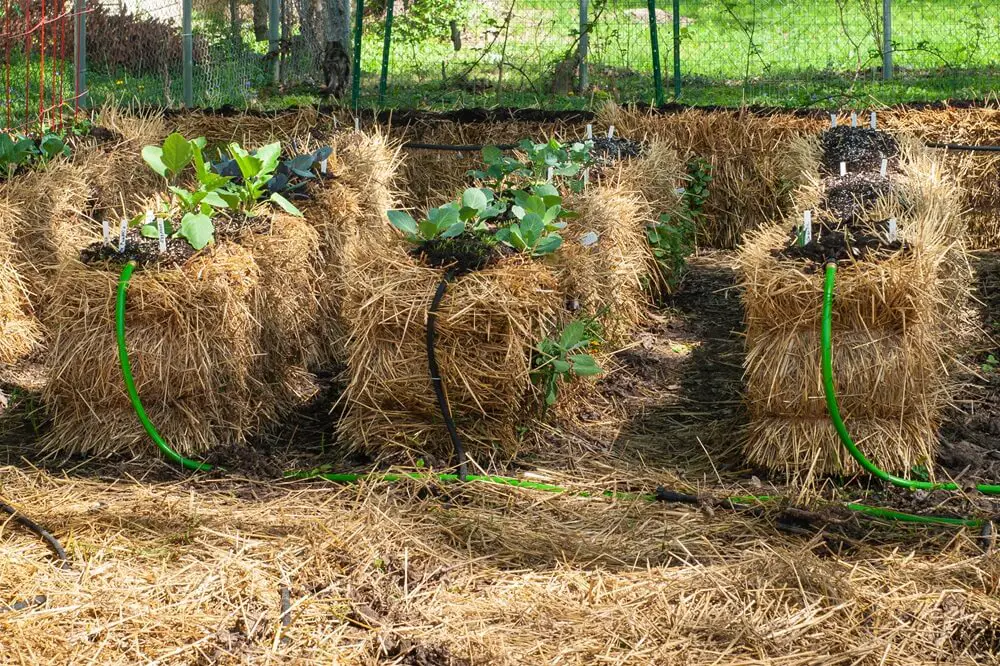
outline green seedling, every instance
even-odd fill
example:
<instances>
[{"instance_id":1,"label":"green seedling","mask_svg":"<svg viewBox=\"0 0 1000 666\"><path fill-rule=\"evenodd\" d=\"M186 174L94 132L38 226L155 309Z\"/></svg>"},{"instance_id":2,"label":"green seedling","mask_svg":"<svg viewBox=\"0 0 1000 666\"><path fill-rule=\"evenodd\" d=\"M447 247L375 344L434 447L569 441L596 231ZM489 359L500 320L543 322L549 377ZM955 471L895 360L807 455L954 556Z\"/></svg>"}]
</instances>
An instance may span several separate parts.
<instances>
[{"instance_id":1,"label":"green seedling","mask_svg":"<svg viewBox=\"0 0 1000 666\"><path fill-rule=\"evenodd\" d=\"M603 370L588 352L592 346L596 345L600 340L599 324L593 319L577 319L567 325L558 338L546 338L537 347L531 376L534 383L541 386L545 394L545 403L547 407L555 403L558 397L559 381L568 382L578 377L596 376L602 374Z\"/></svg>"},{"instance_id":2,"label":"green seedling","mask_svg":"<svg viewBox=\"0 0 1000 666\"><path fill-rule=\"evenodd\" d=\"M388 211L388 217L392 225L402 232L409 241L415 244L419 244L438 238L453 238L464 232L466 228L466 222L461 219L462 206L455 202L451 202L442 206L429 210L426 219L418 222L407 212L399 210Z\"/></svg>"}]
</instances>

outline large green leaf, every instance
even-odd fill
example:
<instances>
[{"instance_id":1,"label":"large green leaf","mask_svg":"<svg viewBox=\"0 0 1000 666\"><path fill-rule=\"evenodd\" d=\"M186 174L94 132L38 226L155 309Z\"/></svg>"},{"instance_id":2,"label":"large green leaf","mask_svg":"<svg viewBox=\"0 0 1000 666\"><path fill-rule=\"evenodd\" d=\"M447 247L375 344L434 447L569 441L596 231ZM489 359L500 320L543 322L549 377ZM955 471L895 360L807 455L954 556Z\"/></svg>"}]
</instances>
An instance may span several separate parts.
<instances>
[{"instance_id":1,"label":"large green leaf","mask_svg":"<svg viewBox=\"0 0 1000 666\"><path fill-rule=\"evenodd\" d=\"M556 373L563 374L569 372L572 366L568 361L560 359L552 359L552 366Z\"/></svg>"},{"instance_id":2,"label":"large green leaf","mask_svg":"<svg viewBox=\"0 0 1000 666\"><path fill-rule=\"evenodd\" d=\"M560 345L565 349L570 349L574 347L584 340L586 332L585 323L579 320L574 320L565 327L560 338Z\"/></svg>"},{"instance_id":3,"label":"large green leaf","mask_svg":"<svg viewBox=\"0 0 1000 666\"><path fill-rule=\"evenodd\" d=\"M195 250L201 250L214 240L214 226L211 219L206 215L198 213L188 213L182 219L179 235L185 238Z\"/></svg>"},{"instance_id":4,"label":"large green leaf","mask_svg":"<svg viewBox=\"0 0 1000 666\"><path fill-rule=\"evenodd\" d=\"M391 210L386 213L391 224L408 236L418 236L418 227L417 223L409 213L399 210Z\"/></svg>"},{"instance_id":5,"label":"large green leaf","mask_svg":"<svg viewBox=\"0 0 1000 666\"><path fill-rule=\"evenodd\" d=\"M546 255L554 252L560 248L563 241L562 237L556 234L550 234L539 241L536 245L533 252L537 256Z\"/></svg>"},{"instance_id":6,"label":"large green leaf","mask_svg":"<svg viewBox=\"0 0 1000 666\"><path fill-rule=\"evenodd\" d=\"M601 374L603 370L596 362L593 357L587 354L570 355L569 359L573 366L573 373L579 376L592 376Z\"/></svg>"},{"instance_id":7,"label":"large green leaf","mask_svg":"<svg viewBox=\"0 0 1000 666\"><path fill-rule=\"evenodd\" d=\"M163 143L161 155L162 164L166 167L170 175L174 176L180 173L190 162L192 158L192 151L190 142L180 134L175 132L167 137Z\"/></svg>"},{"instance_id":8,"label":"large green leaf","mask_svg":"<svg viewBox=\"0 0 1000 666\"><path fill-rule=\"evenodd\" d=\"M480 211L485 209L489 203L487 198L484 192L478 188L467 188L462 195L462 207L471 208Z\"/></svg>"},{"instance_id":9,"label":"large green leaf","mask_svg":"<svg viewBox=\"0 0 1000 666\"><path fill-rule=\"evenodd\" d=\"M430 240L436 238L439 232L439 228L432 220L423 220L418 224L419 236L425 240Z\"/></svg>"},{"instance_id":10,"label":"large green leaf","mask_svg":"<svg viewBox=\"0 0 1000 666\"><path fill-rule=\"evenodd\" d=\"M502 157L502 151L495 146L485 146L482 150L482 156L485 163L490 164L499 161Z\"/></svg>"},{"instance_id":11,"label":"large green leaf","mask_svg":"<svg viewBox=\"0 0 1000 666\"><path fill-rule=\"evenodd\" d=\"M465 222L459 221L450 226L441 234L440 238L453 238L464 232L466 228Z\"/></svg>"},{"instance_id":12,"label":"large green leaf","mask_svg":"<svg viewBox=\"0 0 1000 666\"><path fill-rule=\"evenodd\" d=\"M281 146L280 142L275 142L258 148L255 152L256 158L261 162L261 173L271 173L277 168L280 158L281 150Z\"/></svg>"},{"instance_id":13,"label":"large green leaf","mask_svg":"<svg viewBox=\"0 0 1000 666\"><path fill-rule=\"evenodd\" d=\"M282 208L287 213L296 217L303 217L303 213L287 199L279 193L275 192L270 195L269 200Z\"/></svg>"},{"instance_id":14,"label":"large green leaf","mask_svg":"<svg viewBox=\"0 0 1000 666\"><path fill-rule=\"evenodd\" d=\"M143 148L141 152L142 158L152 170L162 177L168 178L168 169L162 158L163 152L162 148L158 146L154 146L150 145Z\"/></svg>"},{"instance_id":15,"label":"large green leaf","mask_svg":"<svg viewBox=\"0 0 1000 666\"><path fill-rule=\"evenodd\" d=\"M533 246L545 231L545 225L540 216L534 213L527 213L520 223L520 230L526 242L529 246Z\"/></svg>"}]
</instances>

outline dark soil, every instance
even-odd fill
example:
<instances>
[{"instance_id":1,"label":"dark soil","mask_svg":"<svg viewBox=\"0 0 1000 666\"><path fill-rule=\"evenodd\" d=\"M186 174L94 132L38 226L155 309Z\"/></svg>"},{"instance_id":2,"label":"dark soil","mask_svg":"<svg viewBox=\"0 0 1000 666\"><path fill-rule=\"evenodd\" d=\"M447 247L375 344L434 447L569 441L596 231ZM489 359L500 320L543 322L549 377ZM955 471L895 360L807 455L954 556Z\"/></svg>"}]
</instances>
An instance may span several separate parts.
<instances>
[{"instance_id":1,"label":"dark soil","mask_svg":"<svg viewBox=\"0 0 1000 666\"><path fill-rule=\"evenodd\" d=\"M846 175L828 178L823 182L824 196L821 205L821 217L829 217L838 223L850 224L862 219L867 211L880 199L893 193L892 182L886 177L882 177L876 173L865 173L851 172Z\"/></svg>"},{"instance_id":2,"label":"dark soil","mask_svg":"<svg viewBox=\"0 0 1000 666\"><path fill-rule=\"evenodd\" d=\"M901 251L909 251L909 245L899 240L887 242L888 219L874 224L881 233L874 233L869 229L864 229L854 225L846 225L833 227L822 224L813 226L813 239L808 245L798 245L798 229L793 229L789 236L789 244L786 248L772 251L773 256L790 259L807 259L821 264L829 260L844 260L848 259L863 260L882 259Z\"/></svg>"},{"instance_id":3,"label":"dark soil","mask_svg":"<svg viewBox=\"0 0 1000 666\"><path fill-rule=\"evenodd\" d=\"M456 276L483 269L494 264L507 254L505 245L498 243L492 235L487 232L479 233L464 233L454 238L443 239L437 238L423 243L411 251L413 255L419 257L429 266L452 269Z\"/></svg>"},{"instance_id":4,"label":"dark soil","mask_svg":"<svg viewBox=\"0 0 1000 666\"><path fill-rule=\"evenodd\" d=\"M882 159L889 159L889 166L895 166L899 153L899 144L895 137L885 132L865 127L838 126L825 131L821 136L821 146L823 153L820 167L822 173L829 175L839 175L841 162L845 162L849 173L861 171L876 171L880 169Z\"/></svg>"},{"instance_id":5,"label":"dark soil","mask_svg":"<svg viewBox=\"0 0 1000 666\"><path fill-rule=\"evenodd\" d=\"M644 153L645 148L643 144L621 137L602 137L593 139L593 146L591 154L595 167L608 167L621 160L639 157Z\"/></svg>"},{"instance_id":6,"label":"dark soil","mask_svg":"<svg viewBox=\"0 0 1000 666\"><path fill-rule=\"evenodd\" d=\"M171 268L182 265L197 253L185 239L167 239L166 252L160 253L158 239L144 238L137 228L131 228L126 232L125 252L119 252L118 238L113 236L111 244L96 242L82 249L80 253L80 260L85 264L103 264L120 267L131 261L135 261L139 267Z\"/></svg>"}]
</instances>

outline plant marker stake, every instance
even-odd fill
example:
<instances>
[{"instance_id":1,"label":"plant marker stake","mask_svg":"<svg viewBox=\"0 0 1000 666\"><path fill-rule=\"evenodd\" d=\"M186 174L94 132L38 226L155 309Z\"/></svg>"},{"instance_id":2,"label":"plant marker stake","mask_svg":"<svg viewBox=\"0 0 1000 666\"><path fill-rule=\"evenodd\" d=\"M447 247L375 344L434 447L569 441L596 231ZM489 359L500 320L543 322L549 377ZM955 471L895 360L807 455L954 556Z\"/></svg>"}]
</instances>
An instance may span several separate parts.
<instances>
[{"instance_id":1,"label":"plant marker stake","mask_svg":"<svg viewBox=\"0 0 1000 666\"><path fill-rule=\"evenodd\" d=\"M847 173L847 169L846 162L842 161L841 163L840 161L840 175L845 177Z\"/></svg>"},{"instance_id":2,"label":"plant marker stake","mask_svg":"<svg viewBox=\"0 0 1000 666\"><path fill-rule=\"evenodd\" d=\"M330 158L325 158L321 163L320 168L321 174L325 176L327 173L327 167L328 159Z\"/></svg>"},{"instance_id":3,"label":"plant marker stake","mask_svg":"<svg viewBox=\"0 0 1000 666\"><path fill-rule=\"evenodd\" d=\"M607 132L607 138L609 139L613 138L615 129L614 125L610 125Z\"/></svg>"},{"instance_id":4,"label":"plant marker stake","mask_svg":"<svg viewBox=\"0 0 1000 666\"><path fill-rule=\"evenodd\" d=\"M858 118L857 113L852 111L851 118L851 126L853 127L857 127Z\"/></svg>"},{"instance_id":5,"label":"plant marker stake","mask_svg":"<svg viewBox=\"0 0 1000 666\"><path fill-rule=\"evenodd\" d=\"M872 111L870 115L870 123L871 129L877 129L877 115L875 111Z\"/></svg>"},{"instance_id":6,"label":"plant marker stake","mask_svg":"<svg viewBox=\"0 0 1000 666\"><path fill-rule=\"evenodd\" d=\"M553 178L554 172L554 167L550 166L549 165L547 172L547 182L551 182Z\"/></svg>"},{"instance_id":7,"label":"plant marker stake","mask_svg":"<svg viewBox=\"0 0 1000 666\"><path fill-rule=\"evenodd\" d=\"M888 241L891 243L896 241L898 232L897 225L897 219L894 217L889 219L888 224Z\"/></svg>"},{"instance_id":8,"label":"plant marker stake","mask_svg":"<svg viewBox=\"0 0 1000 666\"><path fill-rule=\"evenodd\" d=\"M161 216L156 218L159 243L159 253L165 253L167 248L165 231L164 224L164 220Z\"/></svg>"},{"instance_id":9,"label":"plant marker stake","mask_svg":"<svg viewBox=\"0 0 1000 666\"><path fill-rule=\"evenodd\" d=\"M586 129L586 139L588 140L592 140L593 136L593 128L592 124L587 124Z\"/></svg>"},{"instance_id":10,"label":"plant marker stake","mask_svg":"<svg viewBox=\"0 0 1000 666\"><path fill-rule=\"evenodd\" d=\"M812 240L812 211L807 209L804 213L803 236L803 245L809 244Z\"/></svg>"},{"instance_id":11,"label":"plant marker stake","mask_svg":"<svg viewBox=\"0 0 1000 666\"><path fill-rule=\"evenodd\" d=\"M831 124L831 128L834 128L838 126L837 116L834 112L830 114Z\"/></svg>"},{"instance_id":12,"label":"plant marker stake","mask_svg":"<svg viewBox=\"0 0 1000 666\"><path fill-rule=\"evenodd\" d=\"M935 179L936 171L936 164L932 162L930 169L930 180L934 180Z\"/></svg>"},{"instance_id":13,"label":"plant marker stake","mask_svg":"<svg viewBox=\"0 0 1000 666\"><path fill-rule=\"evenodd\" d=\"M122 220L120 230L119 246L118 251L121 255L125 252L126 244L126 236L128 228L128 220Z\"/></svg>"},{"instance_id":14,"label":"plant marker stake","mask_svg":"<svg viewBox=\"0 0 1000 666\"><path fill-rule=\"evenodd\" d=\"M110 245L110 228L108 220L103 218L102 223L102 227L103 243L106 247Z\"/></svg>"},{"instance_id":15,"label":"plant marker stake","mask_svg":"<svg viewBox=\"0 0 1000 666\"><path fill-rule=\"evenodd\" d=\"M359 118L355 117L354 122L355 132L359 132L360 130L360 122Z\"/></svg>"},{"instance_id":16,"label":"plant marker stake","mask_svg":"<svg viewBox=\"0 0 1000 666\"><path fill-rule=\"evenodd\" d=\"M583 185L585 189L588 185L589 181L589 167L583 170Z\"/></svg>"},{"instance_id":17,"label":"plant marker stake","mask_svg":"<svg viewBox=\"0 0 1000 666\"><path fill-rule=\"evenodd\" d=\"M888 161L886 157L881 160L880 173L880 177L886 177L887 173L887 167Z\"/></svg>"}]
</instances>

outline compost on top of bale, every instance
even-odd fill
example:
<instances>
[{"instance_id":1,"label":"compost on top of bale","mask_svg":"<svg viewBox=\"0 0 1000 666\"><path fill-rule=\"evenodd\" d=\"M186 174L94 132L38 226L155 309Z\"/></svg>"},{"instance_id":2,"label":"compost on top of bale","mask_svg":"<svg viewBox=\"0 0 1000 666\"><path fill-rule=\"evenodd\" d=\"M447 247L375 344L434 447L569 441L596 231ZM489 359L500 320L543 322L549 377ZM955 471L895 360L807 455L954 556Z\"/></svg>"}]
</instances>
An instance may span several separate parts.
<instances>
[{"instance_id":1,"label":"compost on top of bale","mask_svg":"<svg viewBox=\"0 0 1000 666\"><path fill-rule=\"evenodd\" d=\"M969 290L969 276L960 237L959 192L954 183L918 145L903 146L883 180L877 151L856 164L860 170L841 176L824 176L823 153L816 147L835 145L828 133L825 141L800 144L815 165L796 193L795 218L755 231L741 251L739 262L743 278L746 327L746 402L751 418L744 450L750 463L785 473L799 483L821 475L857 472L856 464L841 443L827 413L822 381L820 340L824 263L837 259L838 269L833 309L833 354L837 396L848 427L861 450L878 466L900 474L918 465L932 469L942 409L949 403L952 387L948 371L958 337L962 307ZM853 200L829 196L838 184L853 193ZM826 162L845 161L836 148L828 152ZM811 211L810 239L803 220L805 209ZM893 137L877 136L875 142L885 148ZM870 198L871 183L881 184L876 197ZM850 139L864 144L864 136Z\"/></svg>"},{"instance_id":2,"label":"compost on top of bale","mask_svg":"<svg viewBox=\"0 0 1000 666\"><path fill-rule=\"evenodd\" d=\"M184 239L166 238L166 253L159 250L155 231L149 239L133 227L125 236L125 252L119 251L117 233L111 245L98 239L62 263L50 285L51 315L45 320L54 337L47 367L51 379L44 396L52 413L52 427L43 444L50 450L104 454L150 451L152 446L130 403L114 349L115 298L121 266L130 259L140 265L128 288L126 308L126 342L140 399L166 442L186 456L239 445L316 392L311 372L329 361L321 349L344 344L340 336L325 330L331 318L340 316L337 291L323 292L329 282L338 282L342 268L331 263L341 260L350 241L365 233L354 227L384 217L384 211L367 208L381 203L372 179L374 163L392 168L391 152L379 141L357 136L333 136L329 158L311 165L312 177L293 197L305 216L293 216L275 208L244 219L236 214L216 218L216 242L197 252ZM343 215L341 202L352 201L351 215ZM154 202L143 208L158 209Z\"/></svg>"}]
</instances>

